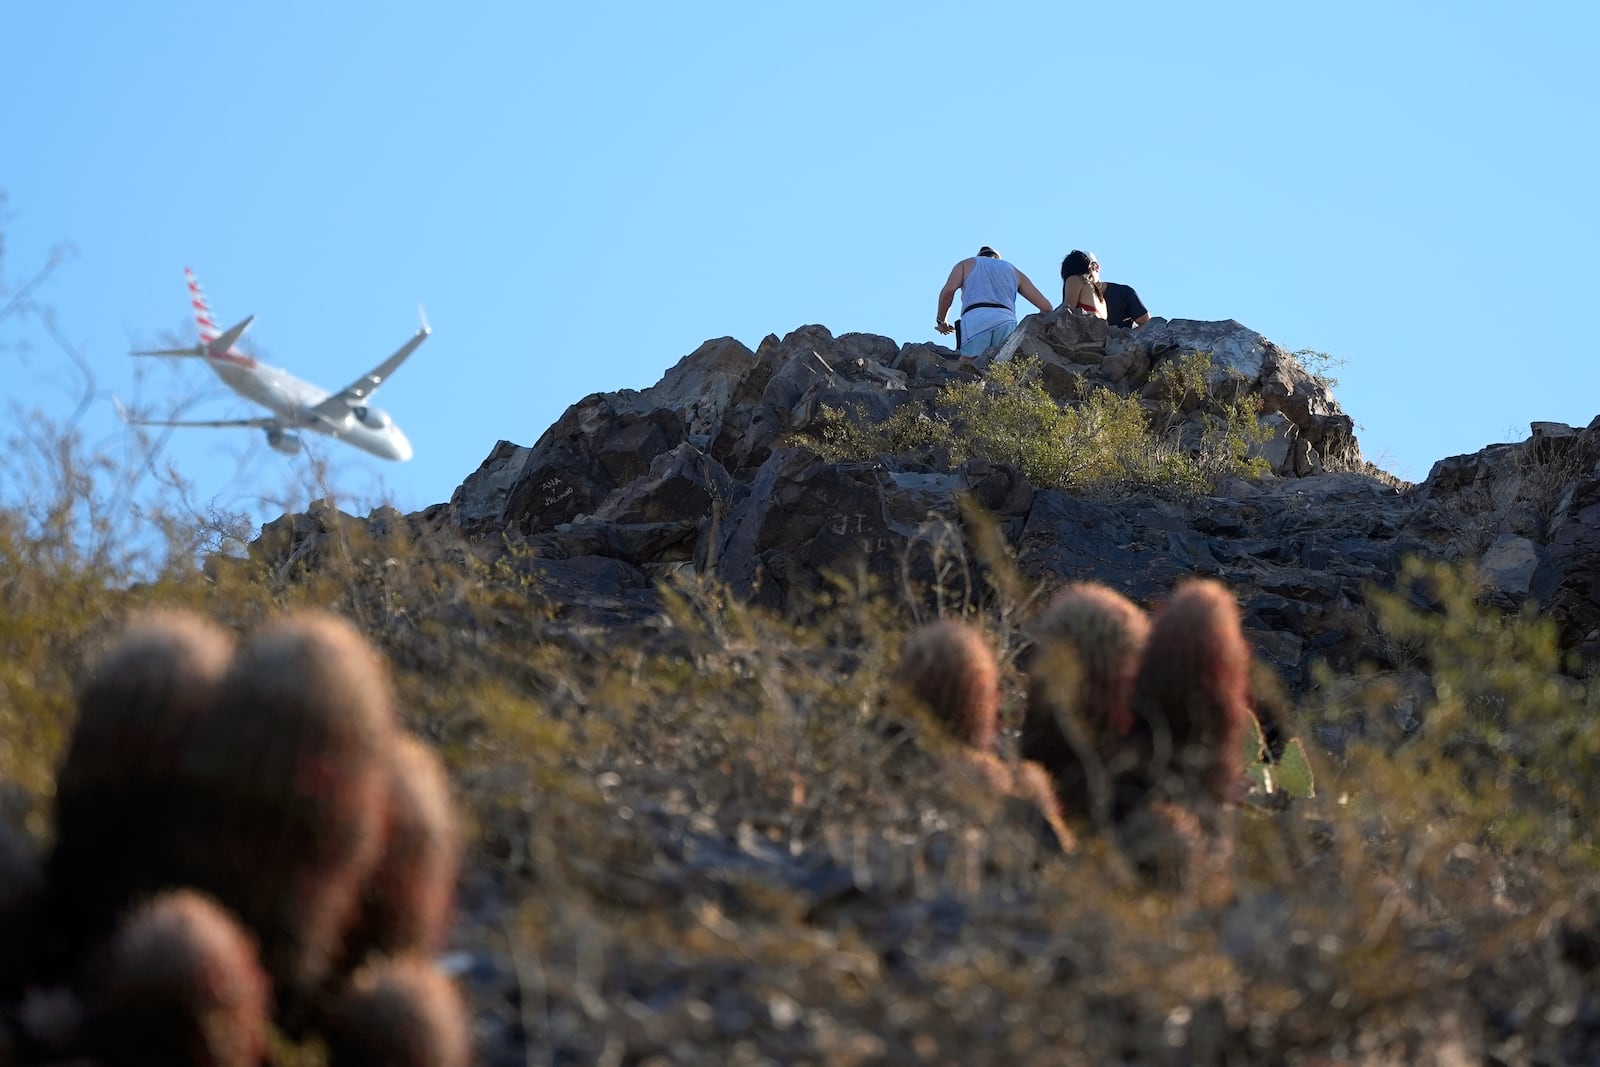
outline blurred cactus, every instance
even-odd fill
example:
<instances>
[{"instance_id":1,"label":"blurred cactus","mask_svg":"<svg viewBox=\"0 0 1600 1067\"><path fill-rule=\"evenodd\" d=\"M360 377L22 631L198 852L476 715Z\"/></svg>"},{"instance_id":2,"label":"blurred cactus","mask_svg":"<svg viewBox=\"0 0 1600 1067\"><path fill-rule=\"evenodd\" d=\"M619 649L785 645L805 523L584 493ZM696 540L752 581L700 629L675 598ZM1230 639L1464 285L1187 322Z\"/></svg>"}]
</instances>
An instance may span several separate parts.
<instances>
[{"instance_id":1,"label":"blurred cactus","mask_svg":"<svg viewBox=\"0 0 1600 1067\"><path fill-rule=\"evenodd\" d=\"M1264 755L1265 742L1250 708L1252 654L1241 628L1239 609L1231 593L1216 580L1198 579L1182 583L1155 619L1141 656L1131 702L1132 723L1124 742L1129 769L1117 779L1117 839L1123 851L1146 880L1167 889L1180 888L1211 904L1220 904L1231 896L1235 817L1228 804L1244 793L1245 745Z\"/></svg>"},{"instance_id":2,"label":"blurred cactus","mask_svg":"<svg viewBox=\"0 0 1600 1067\"><path fill-rule=\"evenodd\" d=\"M379 858L386 815L389 750L397 730L387 670L364 639L343 620L322 613L301 613L266 627L240 648L222 682L215 714L199 718L184 751L174 800L177 817L171 821L174 883L206 890L232 910L257 937L263 962L290 1017L312 996L340 954L364 881Z\"/></svg>"},{"instance_id":3,"label":"blurred cactus","mask_svg":"<svg viewBox=\"0 0 1600 1067\"><path fill-rule=\"evenodd\" d=\"M1216 805L1234 799L1242 784L1244 731L1251 716L1249 700L1252 655L1241 628L1239 610L1230 592L1218 582L1201 578L1182 584L1154 622L1140 663L1132 701L1135 724L1132 738L1140 752L1142 790L1184 804L1203 799Z\"/></svg>"},{"instance_id":4,"label":"blurred cactus","mask_svg":"<svg viewBox=\"0 0 1600 1067\"><path fill-rule=\"evenodd\" d=\"M899 662L891 681L928 711L966 747L956 758L995 796L1000 798L1049 847L1069 852L1076 848L1075 839L1061 818L1059 805L1042 771L1029 763L1015 769L994 753L999 701L999 668L990 645L976 628L959 620L945 619L931 622L912 632L903 643Z\"/></svg>"},{"instance_id":5,"label":"blurred cactus","mask_svg":"<svg viewBox=\"0 0 1600 1067\"><path fill-rule=\"evenodd\" d=\"M1119 739L1129 731L1132 720L1129 704L1138 662L1149 631L1149 621L1143 610L1113 589L1093 583L1076 583L1061 590L1027 628L1034 643L1026 660L1027 696L1020 746L1022 755L1048 770L1063 810L1069 815L1088 817L1105 829L1116 815L1113 789L1122 747Z\"/></svg>"},{"instance_id":6,"label":"blurred cactus","mask_svg":"<svg viewBox=\"0 0 1600 1067\"><path fill-rule=\"evenodd\" d=\"M978 629L960 620L942 619L927 623L911 633L902 644L900 658L890 680L917 701L959 739L979 751L990 751L994 741L999 701L998 667L993 650Z\"/></svg>"},{"instance_id":7,"label":"blurred cactus","mask_svg":"<svg viewBox=\"0 0 1600 1067\"><path fill-rule=\"evenodd\" d=\"M1219 805L1239 792L1247 740L1254 740L1256 754L1265 752L1259 730L1248 739L1251 655L1232 596L1217 582L1198 579L1181 585L1153 624L1138 607L1111 589L1090 583L1069 586L1056 596L1029 628L1035 644L1027 661L1028 696L1021 741L1022 755L1046 767L1066 815L1090 818L1101 831L1112 834L1138 871L1156 885L1201 888L1213 899L1225 892L1233 835Z\"/></svg>"},{"instance_id":8,"label":"blurred cactus","mask_svg":"<svg viewBox=\"0 0 1600 1067\"><path fill-rule=\"evenodd\" d=\"M1064 820L1050 773L1041 765L1025 759L1015 768L1012 795L1029 806L1038 836L1047 843L1059 847L1062 852L1070 854L1075 852L1078 846L1076 837Z\"/></svg>"},{"instance_id":9,"label":"blurred cactus","mask_svg":"<svg viewBox=\"0 0 1600 1067\"><path fill-rule=\"evenodd\" d=\"M91 669L78 695L78 719L55 783L55 843L47 864L64 957L75 960L82 946L108 938L120 912L139 896L163 887L167 864L160 852L159 829L170 824L171 791L185 740L195 724L210 711L233 649L232 637L199 616L159 612L134 621Z\"/></svg>"},{"instance_id":10,"label":"blurred cactus","mask_svg":"<svg viewBox=\"0 0 1600 1067\"><path fill-rule=\"evenodd\" d=\"M103 972L96 975L94 1005L89 1024L97 1062L107 1067L192 1065L196 1067L251 1067L261 1062L266 1049L271 988L260 967L252 941L238 923L213 901L188 890L158 896L131 914L117 934L106 955Z\"/></svg>"},{"instance_id":11,"label":"blurred cactus","mask_svg":"<svg viewBox=\"0 0 1600 1067\"><path fill-rule=\"evenodd\" d=\"M332 1003L324 1029L329 1067L464 1067L471 1059L471 1029L460 995L451 981L423 959L379 960L357 973L346 990Z\"/></svg>"},{"instance_id":12,"label":"blurred cactus","mask_svg":"<svg viewBox=\"0 0 1600 1067\"><path fill-rule=\"evenodd\" d=\"M1093 583L1075 583L1062 589L1028 627L1035 646L1030 662L1029 705L1071 706L1098 735L1108 729L1117 736L1126 734L1132 721L1129 705L1138 658L1149 633L1150 623L1143 610L1112 588ZM1065 666L1063 659L1070 661L1077 683L1063 691L1055 673Z\"/></svg>"},{"instance_id":13,"label":"blurred cactus","mask_svg":"<svg viewBox=\"0 0 1600 1067\"><path fill-rule=\"evenodd\" d=\"M362 891L359 921L348 940L347 961L350 969L360 965L368 955L397 956L410 952L429 954L440 948L450 920L461 855L460 833L445 771L434 751L416 737L401 733L390 748L388 768L388 820L382 856Z\"/></svg>"},{"instance_id":14,"label":"blurred cactus","mask_svg":"<svg viewBox=\"0 0 1600 1067\"><path fill-rule=\"evenodd\" d=\"M1212 810L1203 816L1186 806L1164 801L1156 801L1132 810L1117 828L1116 841L1138 875L1149 885L1171 892L1187 892L1202 903L1213 906L1225 903L1234 894L1231 871L1235 838L1231 817Z\"/></svg>"}]
</instances>

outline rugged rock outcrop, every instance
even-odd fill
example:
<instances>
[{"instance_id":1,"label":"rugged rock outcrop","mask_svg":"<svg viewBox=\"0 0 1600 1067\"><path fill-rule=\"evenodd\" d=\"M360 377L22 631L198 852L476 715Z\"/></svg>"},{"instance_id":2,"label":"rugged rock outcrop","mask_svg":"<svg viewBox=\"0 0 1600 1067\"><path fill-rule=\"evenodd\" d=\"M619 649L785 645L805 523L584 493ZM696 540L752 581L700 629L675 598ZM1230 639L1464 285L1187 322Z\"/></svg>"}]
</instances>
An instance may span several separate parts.
<instances>
[{"instance_id":1,"label":"rugged rock outcrop","mask_svg":"<svg viewBox=\"0 0 1600 1067\"><path fill-rule=\"evenodd\" d=\"M1215 576L1237 592L1250 638L1294 689L1309 683L1311 664L1389 666L1368 607L1370 589L1390 586L1408 554L1474 563L1485 578L1485 597L1509 607L1533 598L1559 621L1565 642L1600 657L1600 421L1585 430L1536 422L1530 439L1440 461L1421 485L1406 486L1363 463L1350 417L1293 355L1238 323L1159 319L1130 332L1064 310L1027 318L996 358L1036 357L1045 389L1069 405L1097 386L1153 403L1161 366L1192 354L1209 354L1212 393L1250 398L1277 433L1262 451L1275 474L1255 480L1230 479L1211 496L1181 497L1149 490L1087 495L1033 485L1008 464L975 459L949 469L883 456L865 462L831 463L806 445L825 406L880 421L902 404L924 402L956 376L952 350L809 326L764 340L754 353L730 338L708 341L649 388L584 397L527 449L502 440L445 506L430 509L433 525L491 555L518 544L528 551L556 617L625 626L649 618L657 603L653 581L672 570L689 569L716 576L740 594L776 609L803 614L833 579L864 580L907 597L960 561L964 573L982 572L972 522L994 522L1012 550L1020 573L1043 591L1068 581L1096 579L1145 604L1163 597L1181 575ZM330 526L326 514L281 522L264 533L262 552L306 554ZM1197 426L1206 413L1188 404Z\"/></svg>"}]
</instances>

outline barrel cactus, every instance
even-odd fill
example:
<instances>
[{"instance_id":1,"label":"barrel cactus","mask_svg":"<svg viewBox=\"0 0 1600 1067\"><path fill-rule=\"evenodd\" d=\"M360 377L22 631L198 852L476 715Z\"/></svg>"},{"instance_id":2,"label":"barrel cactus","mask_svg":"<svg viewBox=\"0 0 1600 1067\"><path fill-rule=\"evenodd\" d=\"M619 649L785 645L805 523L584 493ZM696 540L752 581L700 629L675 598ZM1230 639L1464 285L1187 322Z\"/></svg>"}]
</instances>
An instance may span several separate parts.
<instances>
[{"instance_id":1,"label":"barrel cactus","mask_svg":"<svg viewBox=\"0 0 1600 1067\"><path fill-rule=\"evenodd\" d=\"M79 948L107 937L127 904L170 883L170 858L164 854L163 829L172 825L172 791L184 746L197 723L210 713L233 651L232 636L197 615L165 611L135 619L90 669L77 697L78 717L55 783L55 843L48 860L49 880L65 957L76 960Z\"/></svg>"},{"instance_id":2,"label":"barrel cactus","mask_svg":"<svg viewBox=\"0 0 1600 1067\"><path fill-rule=\"evenodd\" d=\"M266 1050L271 991L250 937L228 913L208 898L189 890L157 895L130 914L116 934L95 977L90 1043L100 1064L110 1067L156 1064L186 1065L190 1067L253 1067L261 1062Z\"/></svg>"},{"instance_id":3,"label":"barrel cactus","mask_svg":"<svg viewBox=\"0 0 1600 1067\"><path fill-rule=\"evenodd\" d=\"M904 642L891 680L941 722L954 736L974 748L985 751L993 747L999 702L998 667L993 650L978 629L958 619L941 619L926 624L911 633Z\"/></svg>"},{"instance_id":4,"label":"barrel cactus","mask_svg":"<svg viewBox=\"0 0 1600 1067\"><path fill-rule=\"evenodd\" d=\"M218 692L215 713L199 718L183 750L174 796L172 881L211 893L237 915L258 939L263 963L290 1011L314 996L343 951L344 937L355 917L361 887L378 860L387 816L389 752L397 729L388 672L372 648L350 625L329 614L309 612L286 617L258 632L238 650Z\"/></svg>"},{"instance_id":5,"label":"barrel cactus","mask_svg":"<svg viewBox=\"0 0 1600 1067\"><path fill-rule=\"evenodd\" d=\"M329 1067L464 1067L471 1059L471 1034L468 1018L459 993L452 982L424 959L412 957L395 960L377 960L357 973L345 991L332 1004L322 1031L327 1046Z\"/></svg>"}]
</instances>

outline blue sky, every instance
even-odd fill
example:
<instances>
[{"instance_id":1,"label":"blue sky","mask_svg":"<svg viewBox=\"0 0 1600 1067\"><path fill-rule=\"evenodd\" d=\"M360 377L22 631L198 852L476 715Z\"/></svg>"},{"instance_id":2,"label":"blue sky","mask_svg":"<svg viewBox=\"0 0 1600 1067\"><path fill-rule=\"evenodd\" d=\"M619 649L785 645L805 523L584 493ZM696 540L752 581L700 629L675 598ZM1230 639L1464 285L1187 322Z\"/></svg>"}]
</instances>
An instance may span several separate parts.
<instances>
[{"instance_id":1,"label":"blue sky","mask_svg":"<svg viewBox=\"0 0 1600 1067\"><path fill-rule=\"evenodd\" d=\"M1440 458L1523 436L1533 419L1585 424L1600 412L1600 356L1583 332L1596 292L1596 5L1575 3L1168 3L971 5L933 2L320 4L271 4L12 5L0 41L0 187L9 195L3 282L15 287L63 243L76 249L36 295L93 370L98 393L82 424L92 445L121 447L111 396L210 418L257 414L195 363L137 364L126 352L174 333L192 341L181 268L194 267L224 324L256 313L255 354L331 388L362 374L407 338L424 303L436 334L376 396L411 437L417 458L394 465L327 443L335 483L362 506L385 497L407 511L444 501L501 438L529 445L571 404L592 391L647 387L704 340L729 334L749 345L807 324L931 341L937 292L953 262L991 243L1056 298L1059 260L1072 247L1095 250L1109 279L1133 283L1156 315L1237 320L1291 349L1313 347L1343 359L1337 392L1369 460L1416 481ZM194 483L198 501L269 517L310 497L303 460L277 455L255 431L185 430L168 437L161 457ZM4 399L66 417L76 404L73 371L34 318L0 321Z\"/></svg>"}]
</instances>

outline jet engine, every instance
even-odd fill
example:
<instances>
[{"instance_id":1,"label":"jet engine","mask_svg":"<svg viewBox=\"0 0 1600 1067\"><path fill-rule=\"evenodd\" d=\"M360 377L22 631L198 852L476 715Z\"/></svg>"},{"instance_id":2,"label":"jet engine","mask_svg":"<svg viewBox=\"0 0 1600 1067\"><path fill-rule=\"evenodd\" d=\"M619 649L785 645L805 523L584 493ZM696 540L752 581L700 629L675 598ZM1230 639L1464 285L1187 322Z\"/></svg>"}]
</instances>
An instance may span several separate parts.
<instances>
[{"instance_id":1,"label":"jet engine","mask_svg":"<svg viewBox=\"0 0 1600 1067\"><path fill-rule=\"evenodd\" d=\"M364 426L370 429L379 430L387 429L392 423L391 418L382 410L365 406L358 406L351 409L356 419Z\"/></svg>"},{"instance_id":2,"label":"jet engine","mask_svg":"<svg viewBox=\"0 0 1600 1067\"><path fill-rule=\"evenodd\" d=\"M277 428L267 428L266 435L268 444L274 449L285 454L297 454L302 451L303 443L300 437Z\"/></svg>"}]
</instances>

